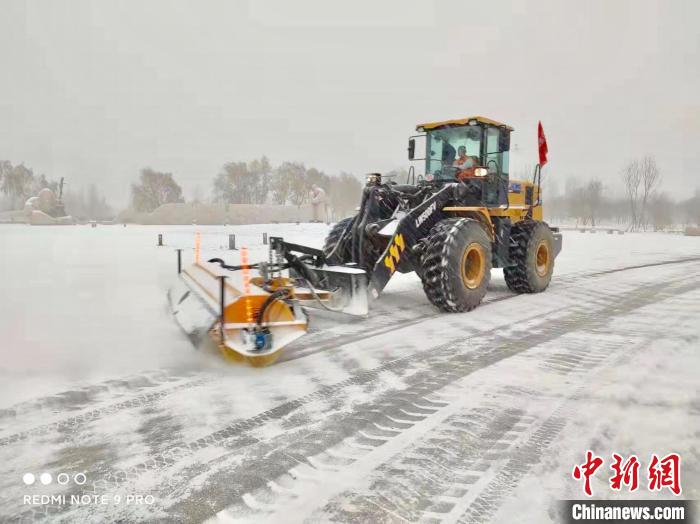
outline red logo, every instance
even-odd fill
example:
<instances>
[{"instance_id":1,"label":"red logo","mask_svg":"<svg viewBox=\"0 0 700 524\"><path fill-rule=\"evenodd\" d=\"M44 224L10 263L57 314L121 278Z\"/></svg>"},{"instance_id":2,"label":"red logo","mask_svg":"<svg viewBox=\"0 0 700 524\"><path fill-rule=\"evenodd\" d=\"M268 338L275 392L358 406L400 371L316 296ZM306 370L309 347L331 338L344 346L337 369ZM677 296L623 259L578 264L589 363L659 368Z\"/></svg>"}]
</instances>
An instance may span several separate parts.
<instances>
[{"instance_id":1,"label":"red logo","mask_svg":"<svg viewBox=\"0 0 700 524\"><path fill-rule=\"evenodd\" d=\"M610 468L615 472L615 475L609 479L611 488L617 491L621 490L622 485L628 486L628 491L632 492L638 489L639 471L639 462L637 457L633 454L623 465L623 458L615 452L612 455L614 462Z\"/></svg>"},{"instance_id":2,"label":"red logo","mask_svg":"<svg viewBox=\"0 0 700 524\"><path fill-rule=\"evenodd\" d=\"M660 459L656 454L652 454L647 471L648 475L647 487L649 491L660 491L665 487L677 496L681 494L682 490L680 480L680 456L676 453L671 453ZM610 468L614 473L609 479L610 488L615 491L621 491L624 485L630 493L639 489L639 473L641 465L636 455L632 455L627 459L616 453L612 453L613 460ZM603 458L596 456L593 451L587 450L585 462L577 465L573 468L572 475L575 480L583 481L583 491L588 496L592 496L591 479L604 463Z\"/></svg>"},{"instance_id":3,"label":"red logo","mask_svg":"<svg viewBox=\"0 0 700 524\"><path fill-rule=\"evenodd\" d=\"M680 484L680 456L674 452L659 460L656 454L652 454L650 464L648 470L649 478L648 491L658 491L667 486L676 496L680 495L682 490Z\"/></svg>"},{"instance_id":4,"label":"red logo","mask_svg":"<svg viewBox=\"0 0 700 524\"><path fill-rule=\"evenodd\" d=\"M586 454L586 462L580 465L576 465L573 471L573 475L574 479L579 480L584 479L584 491L588 496L592 496L592 492L590 484L590 477L603 465L603 459L594 456L592 451L588 450Z\"/></svg>"}]
</instances>

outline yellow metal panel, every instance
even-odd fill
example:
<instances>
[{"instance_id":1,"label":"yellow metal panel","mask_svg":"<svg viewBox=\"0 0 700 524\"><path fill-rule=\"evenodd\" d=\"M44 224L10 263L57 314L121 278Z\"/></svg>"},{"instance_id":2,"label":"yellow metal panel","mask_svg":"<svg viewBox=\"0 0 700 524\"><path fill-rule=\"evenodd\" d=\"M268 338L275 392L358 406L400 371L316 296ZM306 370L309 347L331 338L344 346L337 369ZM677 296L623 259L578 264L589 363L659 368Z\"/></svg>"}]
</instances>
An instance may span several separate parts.
<instances>
[{"instance_id":1,"label":"yellow metal panel","mask_svg":"<svg viewBox=\"0 0 700 524\"><path fill-rule=\"evenodd\" d=\"M512 206L507 208L494 208L490 209L491 216L500 217L509 217L515 221L527 215L530 206Z\"/></svg>"},{"instance_id":2,"label":"yellow metal panel","mask_svg":"<svg viewBox=\"0 0 700 524\"><path fill-rule=\"evenodd\" d=\"M484 207L476 206L447 206L443 208L443 211L450 211L455 212L460 211L475 211L488 214L488 208Z\"/></svg>"},{"instance_id":3,"label":"yellow metal panel","mask_svg":"<svg viewBox=\"0 0 700 524\"><path fill-rule=\"evenodd\" d=\"M494 208L490 209L491 216L502 217L509 217L514 223L524 219L527 217L530 206L513 206L506 208ZM532 207L532 218L535 220L542 220L542 205Z\"/></svg>"},{"instance_id":4,"label":"yellow metal panel","mask_svg":"<svg viewBox=\"0 0 700 524\"><path fill-rule=\"evenodd\" d=\"M527 205L525 199L527 188L532 188L533 192L533 198L532 202L534 203L538 201L539 195L538 188L531 181L521 180L510 180L511 185L515 183L521 185L521 190L519 193L511 192L509 188L508 199L509 205L514 206L520 206Z\"/></svg>"},{"instance_id":5,"label":"yellow metal panel","mask_svg":"<svg viewBox=\"0 0 700 524\"><path fill-rule=\"evenodd\" d=\"M520 193L508 192L508 201L510 206L525 206L525 192L521 191Z\"/></svg>"},{"instance_id":6,"label":"yellow metal panel","mask_svg":"<svg viewBox=\"0 0 700 524\"><path fill-rule=\"evenodd\" d=\"M501 122L480 116L473 116L471 117L435 122L418 124L416 128L417 131L425 131L451 125L467 125L470 120L475 120L480 123L490 125L501 127L504 127L510 131L513 131L513 128Z\"/></svg>"},{"instance_id":7,"label":"yellow metal panel","mask_svg":"<svg viewBox=\"0 0 700 524\"><path fill-rule=\"evenodd\" d=\"M449 212L464 216L477 213L484 223L488 226L489 232L493 239L493 225L490 217L509 217L515 223L526 218L531 206L521 205L507 207L489 208L470 206L450 206L443 208L443 212ZM535 220L542 220L542 205L532 207L532 218Z\"/></svg>"},{"instance_id":8,"label":"yellow metal panel","mask_svg":"<svg viewBox=\"0 0 700 524\"><path fill-rule=\"evenodd\" d=\"M490 216L491 216L488 208L476 206L447 206L441 210L445 212L452 212L458 214L458 216L467 216L472 215L486 226L487 231L493 240L494 234L493 225Z\"/></svg>"}]
</instances>

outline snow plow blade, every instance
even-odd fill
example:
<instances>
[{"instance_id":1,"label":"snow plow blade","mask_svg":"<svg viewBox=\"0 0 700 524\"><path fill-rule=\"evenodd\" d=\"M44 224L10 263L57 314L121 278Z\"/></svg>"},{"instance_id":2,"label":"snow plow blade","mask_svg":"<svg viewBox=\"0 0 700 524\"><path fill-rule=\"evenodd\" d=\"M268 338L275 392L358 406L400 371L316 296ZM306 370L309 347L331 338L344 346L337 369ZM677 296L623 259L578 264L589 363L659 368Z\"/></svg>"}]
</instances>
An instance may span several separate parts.
<instances>
[{"instance_id":1,"label":"snow plow blade","mask_svg":"<svg viewBox=\"0 0 700 524\"><path fill-rule=\"evenodd\" d=\"M174 285L168 291L168 301L175 320L188 337L193 345L198 348L203 344L209 335L210 331L218 319L218 314L216 310L186 284L184 278L178 278Z\"/></svg>"}]
</instances>

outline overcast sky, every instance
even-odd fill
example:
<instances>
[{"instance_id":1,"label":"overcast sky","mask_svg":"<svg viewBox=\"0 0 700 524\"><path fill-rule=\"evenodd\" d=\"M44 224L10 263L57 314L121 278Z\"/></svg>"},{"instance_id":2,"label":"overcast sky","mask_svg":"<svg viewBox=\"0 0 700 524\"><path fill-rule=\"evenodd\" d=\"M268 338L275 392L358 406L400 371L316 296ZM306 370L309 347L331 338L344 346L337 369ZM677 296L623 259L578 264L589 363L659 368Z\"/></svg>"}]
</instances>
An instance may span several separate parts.
<instances>
[{"instance_id":1,"label":"overcast sky","mask_svg":"<svg viewBox=\"0 0 700 524\"><path fill-rule=\"evenodd\" d=\"M599 176L614 189L622 166L633 157L654 154L662 170L665 189L679 197L700 186L700 7L699 1L457 1L250 1L16 1L0 0L0 158L23 163L53 178L64 176L74 187L94 181L119 205L126 203L130 184L144 165L173 173L189 195L198 186L209 195L212 179L223 163L267 154L274 163L295 159L333 174L343 170L359 174L406 166L406 140L420 122L481 114L515 126L513 169L536 162L536 124L541 119L550 144L549 176Z\"/></svg>"}]
</instances>

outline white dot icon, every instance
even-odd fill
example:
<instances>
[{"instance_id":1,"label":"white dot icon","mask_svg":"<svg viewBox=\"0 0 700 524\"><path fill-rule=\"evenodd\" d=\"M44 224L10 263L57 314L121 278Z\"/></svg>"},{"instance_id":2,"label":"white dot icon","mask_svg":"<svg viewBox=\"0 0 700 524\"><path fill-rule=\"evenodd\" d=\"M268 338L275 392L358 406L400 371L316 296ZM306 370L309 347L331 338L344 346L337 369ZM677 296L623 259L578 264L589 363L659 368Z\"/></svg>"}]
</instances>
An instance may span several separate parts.
<instances>
[{"instance_id":1,"label":"white dot icon","mask_svg":"<svg viewBox=\"0 0 700 524\"><path fill-rule=\"evenodd\" d=\"M80 485L81 485L85 484L86 480L86 475L83 473L79 473L74 476L74 480L75 484Z\"/></svg>"},{"instance_id":2,"label":"white dot icon","mask_svg":"<svg viewBox=\"0 0 700 524\"><path fill-rule=\"evenodd\" d=\"M56 479L59 484L64 485L68 483L70 479L69 475L65 473L59 473L56 478Z\"/></svg>"},{"instance_id":3,"label":"white dot icon","mask_svg":"<svg viewBox=\"0 0 700 524\"><path fill-rule=\"evenodd\" d=\"M51 483L52 481L52 475L49 473L45 472L40 475L40 480L43 485L47 485Z\"/></svg>"},{"instance_id":4,"label":"white dot icon","mask_svg":"<svg viewBox=\"0 0 700 524\"><path fill-rule=\"evenodd\" d=\"M23 481L26 485L30 485L34 483L35 481L35 476L31 473L27 473L23 475Z\"/></svg>"}]
</instances>

